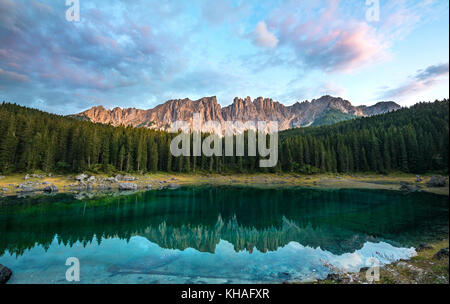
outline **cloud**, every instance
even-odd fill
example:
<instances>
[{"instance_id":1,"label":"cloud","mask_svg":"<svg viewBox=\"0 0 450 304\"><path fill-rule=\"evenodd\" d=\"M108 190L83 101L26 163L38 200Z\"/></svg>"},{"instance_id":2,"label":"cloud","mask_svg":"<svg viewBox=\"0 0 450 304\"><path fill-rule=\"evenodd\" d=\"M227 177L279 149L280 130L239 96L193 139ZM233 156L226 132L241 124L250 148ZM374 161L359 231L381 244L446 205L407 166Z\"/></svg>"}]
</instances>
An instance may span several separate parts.
<instances>
[{"instance_id":1,"label":"cloud","mask_svg":"<svg viewBox=\"0 0 450 304\"><path fill-rule=\"evenodd\" d=\"M297 56L308 66L321 69L325 71L348 71L357 68L374 61L382 57L385 47L382 41L370 27L364 23L355 23L353 26L341 29L335 28L328 30L323 30L312 25L297 27L287 27L282 29L282 43L290 45L294 48ZM315 32L318 33L313 37L308 33Z\"/></svg>"},{"instance_id":2,"label":"cloud","mask_svg":"<svg viewBox=\"0 0 450 304\"><path fill-rule=\"evenodd\" d=\"M418 70L417 75L416 74L415 79L419 81L425 81L427 82L441 76L448 75L449 71L449 63L444 63L446 64L441 64L430 66L423 70Z\"/></svg>"},{"instance_id":3,"label":"cloud","mask_svg":"<svg viewBox=\"0 0 450 304\"><path fill-rule=\"evenodd\" d=\"M126 99L130 95L142 97L169 82L172 75L182 72L189 59L184 48L189 37L189 27L172 31L175 26L172 20L178 17L177 3L173 9L167 8L172 2L163 1L166 9L151 10L143 12L141 7L152 7L145 1L137 1L126 5L121 1L111 3L107 1L84 1L81 10L81 23L72 23L65 20L65 1L44 1L0 0L0 40L0 63L1 97L10 100L19 99L26 104L31 104L36 99L40 99L40 104L53 102L46 97L57 97L61 102L63 96L73 103L65 103L68 113L79 106L73 104L74 96L97 96L113 103ZM24 89L31 94L28 103L25 99ZM77 104L91 102L78 99Z\"/></svg>"},{"instance_id":4,"label":"cloud","mask_svg":"<svg viewBox=\"0 0 450 304\"><path fill-rule=\"evenodd\" d=\"M259 46L264 47L272 48L276 47L279 41L277 37L267 29L267 25L264 21L260 21L256 26L256 28L253 34L253 43Z\"/></svg>"},{"instance_id":5,"label":"cloud","mask_svg":"<svg viewBox=\"0 0 450 304\"><path fill-rule=\"evenodd\" d=\"M221 102L231 102L234 96L261 95L273 97L288 96L288 100L323 92L343 92L329 83L328 73L353 71L379 62L389 55L392 42L403 37L423 19L423 11L429 17L448 10L448 2L432 2L447 8L430 11L423 5L411 0L395 1L383 3L380 23L365 23L365 1L354 2L327 0L307 1L301 0L265 1L220 0L214 3L208 0L184 1L162 0L95 0L83 0L81 4L81 22L73 23L65 21L65 0L0 0L0 100L6 100L62 113L73 113L93 105L151 107L170 98L198 97L216 95ZM417 77L427 77L434 69L417 72ZM294 87L288 84L293 78L300 80ZM332 81L341 82L336 76Z\"/></svg>"},{"instance_id":6,"label":"cloud","mask_svg":"<svg viewBox=\"0 0 450 304\"><path fill-rule=\"evenodd\" d=\"M323 0L312 1L286 0L272 10L262 22L271 30L268 34L263 24L258 23L261 32L268 35L260 35L267 38L255 43L255 35L250 36L256 46L264 47L276 45L278 51L269 53L263 51L255 55L254 61L266 66L282 65L290 68L294 67L300 70L318 70L326 73L341 72L350 72L386 61L392 57L390 50L395 43L403 39L424 20L436 15L440 4L432 1L420 2L409 0L383 2L381 6L381 22L368 22L365 18L365 13L368 7L363 0L357 3L345 1ZM268 37L276 38L277 43L272 40Z\"/></svg>"},{"instance_id":7,"label":"cloud","mask_svg":"<svg viewBox=\"0 0 450 304\"><path fill-rule=\"evenodd\" d=\"M0 79L2 83L6 83L6 82L10 83L25 82L29 81L29 80L28 76L24 75L14 72L10 71L6 71L0 68Z\"/></svg>"},{"instance_id":8,"label":"cloud","mask_svg":"<svg viewBox=\"0 0 450 304\"><path fill-rule=\"evenodd\" d=\"M401 85L395 88L383 90L380 95L382 99L396 98L400 98L408 96L432 89L432 87L440 83L444 82L448 82L449 68L449 63L444 63L430 66L424 69L419 70L407 81Z\"/></svg>"},{"instance_id":9,"label":"cloud","mask_svg":"<svg viewBox=\"0 0 450 304\"><path fill-rule=\"evenodd\" d=\"M359 21L345 13L345 9L340 7L339 1L317 1L321 3L307 3L296 1L287 1L285 4L273 11L267 23L279 39L278 47L284 47L287 51L277 54L290 54L287 60L281 61L290 66L294 63L298 68L317 69L327 72L343 72L350 71L363 66L374 63L385 57L385 52L388 46L384 39L383 35L379 34L376 29L364 21Z\"/></svg>"}]
</instances>

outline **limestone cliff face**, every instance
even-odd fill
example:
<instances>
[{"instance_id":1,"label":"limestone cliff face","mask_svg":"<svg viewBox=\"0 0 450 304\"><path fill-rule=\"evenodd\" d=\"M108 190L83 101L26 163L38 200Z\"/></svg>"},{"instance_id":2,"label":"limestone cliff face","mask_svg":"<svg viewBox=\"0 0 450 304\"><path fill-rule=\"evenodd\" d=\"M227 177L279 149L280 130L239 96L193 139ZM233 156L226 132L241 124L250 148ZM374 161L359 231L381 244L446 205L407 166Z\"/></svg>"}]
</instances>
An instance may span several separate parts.
<instances>
[{"instance_id":1,"label":"limestone cliff face","mask_svg":"<svg viewBox=\"0 0 450 304\"><path fill-rule=\"evenodd\" d=\"M399 109L399 105L393 102L380 102L372 106L354 106L348 101L341 98L327 95L311 101L298 102L290 106L286 106L269 98L259 97L253 100L249 97L243 98L236 97L231 105L222 108L215 96L207 97L194 101L187 99L170 100L152 109L146 110L131 108L116 108L109 110L101 106L95 107L73 116L86 119L93 122L109 124L116 126L120 125L151 128L167 130L173 122L178 120L191 121L194 113L200 113L204 121L214 120L223 123L227 121L277 121L281 130L297 127L313 125L319 119L330 122L323 117L331 113L340 113L341 120L355 117L376 115Z\"/></svg>"}]
</instances>

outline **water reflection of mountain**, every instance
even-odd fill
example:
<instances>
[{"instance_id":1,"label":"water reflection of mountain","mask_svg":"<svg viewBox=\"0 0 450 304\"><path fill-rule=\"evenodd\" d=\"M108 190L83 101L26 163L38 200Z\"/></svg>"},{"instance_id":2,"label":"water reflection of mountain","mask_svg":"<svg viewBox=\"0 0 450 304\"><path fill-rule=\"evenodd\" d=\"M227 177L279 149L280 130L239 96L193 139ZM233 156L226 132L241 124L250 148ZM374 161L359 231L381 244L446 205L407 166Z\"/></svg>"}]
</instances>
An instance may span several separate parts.
<instances>
[{"instance_id":1,"label":"water reflection of mountain","mask_svg":"<svg viewBox=\"0 0 450 304\"><path fill-rule=\"evenodd\" d=\"M310 225L304 227L300 227L294 222L284 218L280 227L270 227L258 229L254 228L240 226L235 217L225 223L220 215L215 226L210 228L202 226L190 227L191 226L174 227L168 226L165 222L156 227L148 227L144 233L138 233L142 236L164 248L183 250L189 248L193 248L200 251L214 253L216 246L221 239L229 242L234 245L235 251L247 251L252 252L255 248L261 252L274 251L284 246L293 241L316 248L320 247L333 252L342 253L361 248L366 241L374 238L362 234L337 232L335 229L322 229L319 227L314 228Z\"/></svg>"},{"instance_id":2,"label":"water reflection of mountain","mask_svg":"<svg viewBox=\"0 0 450 304\"><path fill-rule=\"evenodd\" d=\"M389 191L285 189L270 190L247 188L215 187L196 188L184 188L173 191L153 191L122 197L113 197L83 202L73 200L69 195L62 195L39 199L22 199L19 204L6 204L0 208L0 256L6 250L19 255L36 244L49 247L56 234L60 242L69 245L79 241L86 244L94 240L94 236L128 238L140 234L163 248L180 249L192 248L213 253L221 238L233 244L236 251L249 250L272 251L293 241L313 247L320 247L336 254L360 249L366 241L376 238L407 245L416 243L427 237L448 234L448 198L424 193L406 195Z\"/></svg>"}]
</instances>

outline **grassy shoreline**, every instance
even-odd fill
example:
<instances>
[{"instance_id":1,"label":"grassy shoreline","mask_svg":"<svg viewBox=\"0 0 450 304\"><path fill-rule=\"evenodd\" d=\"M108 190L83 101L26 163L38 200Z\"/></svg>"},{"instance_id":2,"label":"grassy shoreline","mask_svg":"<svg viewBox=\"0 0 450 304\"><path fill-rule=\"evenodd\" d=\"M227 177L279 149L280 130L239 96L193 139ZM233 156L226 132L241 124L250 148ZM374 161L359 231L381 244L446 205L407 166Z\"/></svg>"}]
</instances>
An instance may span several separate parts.
<instances>
[{"instance_id":1,"label":"grassy shoreline","mask_svg":"<svg viewBox=\"0 0 450 304\"><path fill-rule=\"evenodd\" d=\"M381 266L379 273L379 280L372 283L377 284L449 284L449 260L448 256L439 258L435 255L441 250L449 247L449 238L442 240L433 242L426 244L428 248L418 250L417 255L407 260L400 260L390 264ZM314 282L316 284L368 284L366 276L367 269L363 269L356 273L348 273L342 272L329 275L327 279Z\"/></svg>"},{"instance_id":2,"label":"grassy shoreline","mask_svg":"<svg viewBox=\"0 0 450 304\"><path fill-rule=\"evenodd\" d=\"M126 174L138 179L130 182L137 185L139 189L157 189L165 184L174 183L181 185L235 185L258 186L267 188L285 186L338 189L369 189L392 190L400 190L401 185L405 183L420 187L421 191L433 193L441 195L449 195L449 187L447 183L445 187L433 188L427 187L426 183L430 178L432 174L422 175L422 182L416 182L416 175L403 173L387 175L367 174L338 175L336 174L318 174L312 175L263 173L253 174L203 174L199 173L195 174L171 173L155 173L151 174ZM55 185L60 193L72 192L77 190L77 183L75 179L75 175L57 175L38 178L31 177L25 181L25 174L14 174L2 177L0 180L0 195L10 196L18 194L20 190L17 185L28 182L52 184ZM96 180L91 183L91 190L101 190L105 188L100 180L112 176L104 174L95 174ZM112 190L117 189L118 183L107 184Z\"/></svg>"}]
</instances>

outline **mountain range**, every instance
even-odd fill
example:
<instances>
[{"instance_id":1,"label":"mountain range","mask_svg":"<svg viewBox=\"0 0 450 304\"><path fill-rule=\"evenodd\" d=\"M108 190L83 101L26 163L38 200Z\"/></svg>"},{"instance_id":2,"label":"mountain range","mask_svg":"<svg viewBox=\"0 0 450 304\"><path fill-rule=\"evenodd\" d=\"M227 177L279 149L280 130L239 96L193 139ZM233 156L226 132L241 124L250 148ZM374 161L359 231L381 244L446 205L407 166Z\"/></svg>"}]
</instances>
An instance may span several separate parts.
<instances>
[{"instance_id":1,"label":"mountain range","mask_svg":"<svg viewBox=\"0 0 450 304\"><path fill-rule=\"evenodd\" d=\"M122 108L106 109L102 106L96 106L77 114L71 116L79 119L83 119L98 123L110 124L114 126L123 125L127 126L152 128L162 130L167 130L173 122L178 120L191 121L194 113L200 113L203 121L214 120L223 123L227 121L277 121L280 130L284 130L297 127L316 126L331 124L357 117L363 117L376 115L400 109L400 105L391 101L379 102L371 106L353 106L350 102L339 97L326 95L310 101L297 102L290 106L286 106L270 98L259 97L253 100L249 97L243 98L236 97L231 105L223 107L219 104L215 96L202 98L194 101L189 99L178 99L170 100L151 109L146 110L133 108Z\"/></svg>"}]
</instances>

